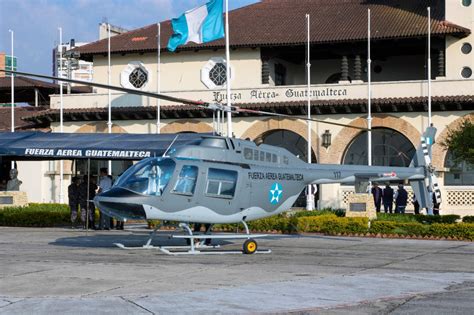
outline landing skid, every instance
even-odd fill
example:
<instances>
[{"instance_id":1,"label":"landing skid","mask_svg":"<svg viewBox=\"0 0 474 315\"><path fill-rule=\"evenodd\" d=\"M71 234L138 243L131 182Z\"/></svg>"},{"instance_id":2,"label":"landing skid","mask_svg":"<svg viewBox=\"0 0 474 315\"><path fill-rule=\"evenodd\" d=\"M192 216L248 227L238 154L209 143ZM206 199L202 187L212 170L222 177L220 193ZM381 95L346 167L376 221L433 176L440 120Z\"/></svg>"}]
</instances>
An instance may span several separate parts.
<instances>
[{"instance_id":1,"label":"landing skid","mask_svg":"<svg viewBox=\"0 0 474 315\"><path fill-rule=\"evenodd\" d=\"M168 255L212 255L235 254L267 254L271 253L271 249L265 250L257 250L257 244L254 238L259 238L266 237L266 234L250 234L246 222L242 221L246 231L246 234L194 234L188 224L183 223L179 224L179 227L186 231L189 235L170 235L170 238L177 239L186 239L190 245L180 246L153 246L151 243L156 233L163 225L161 224L154 229L149 238L146 244L140 247L128 247L120 243L115 243L113 244L122 249L131 250L156 249ZM218 245L206 245L205 241L210 239L245 239L242 251L230 250L217 250L222 246Z\"/></svg>"}]
</instances>

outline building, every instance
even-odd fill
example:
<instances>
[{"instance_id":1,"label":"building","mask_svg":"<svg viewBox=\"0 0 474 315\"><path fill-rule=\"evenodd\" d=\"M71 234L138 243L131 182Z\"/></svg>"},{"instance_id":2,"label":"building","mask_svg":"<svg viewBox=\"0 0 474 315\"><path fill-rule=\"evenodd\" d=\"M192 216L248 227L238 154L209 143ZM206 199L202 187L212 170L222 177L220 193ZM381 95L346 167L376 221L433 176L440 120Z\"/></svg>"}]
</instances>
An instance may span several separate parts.
<instances>
[{"instance_id":1,"label":"building","mask_svg":"<svg viewBox=\"0 0 474 315\"><path fill-rule=\"evenodd\" d=\"M320 120L366 127L368 97L367 72L372 73L373 165L407 166L428 123L427 110L428 99L427 70L427 4L431 7L431 47L433 124L438 130L437 142L433 149L433 164L437 169L444 196L443 213L474 214L474 169L466 164L452 165L449 154L439 144L446 136L448 128L455 128L464 118L474 119L474 58L473 47L474 5L465 0L391 0L383 1L349 0L342 1L322 0L300 0L297 7L291 0L265 0L233 11L230 15L231 79L233 104L246 108L258 109L295 116L306 115L306 13L311 15L311 116ZM161 88L164 93L178 97L224 103L228 97L225 90L226 81L224 39L201 45L189 44L172 53L163 48L161 60ZM151 91L157 91L157 26L151 25L115 36L111 39L112 61L112 85ZM306 161L307 125L304 121L266 116L234 115L233 122L235 136L286 147ZM367 135L355 129L319 123L312 123L312 162L325 163L367 164ZM65 131L70 132L105 132L107 128L107 90L97 89L91 94L65 96ZM112 97L113 132L142 133L156 132L156 100L113 92ZM162 101L162 132L211 132L213 125L212 113L195 107ZM84 61L93 62L94 81L107 84L107 38L74 49ZM319 196L319 206L343 207L354 186L322 185ZM49 119L53 130L58 130L58 97L52 96L50 109L31 116L30 121ZM367 8L371 8L372 26L372 68L367 67ZM171 31L170 20L162 23L161 47L166 47ZM69 165L71 173L78 163Z\"/></svg>"},{"instance_id":2,"label":"building","mask_svg":"<svg viewBox=\"0 0 474 315\"><path fill-rule=\"evenodd\" d=\"M78 59L78 56L66 54L67 51L80 46L88 44L79 42L76 43L74 39L71 39L69 43L59 45L53 49L52 55L53 65L53 71L52 75L56 77L68 78L76 80L80 80L88 82L92 82L94 73L93 70L93 66L92 62L89 62ZM62 67L60 67L60 62L62 59ZM61 50L63 55L60 54Z\"/></svg>"},{"instance_id":3,"label":"building","mask_svg":"<svg viewBox=\"0 0 474 315\"><path fill-rule=\"evenodd\" d=\"M16 71L17 69L17 57L13 57L13 59L10 55L6 55L4 52L0 52L0 68L3 69ZM0 78L3 77L10 77L10 75L5 73L6 72L1 72L0 74Z\"/></svg>"}]
</instances>

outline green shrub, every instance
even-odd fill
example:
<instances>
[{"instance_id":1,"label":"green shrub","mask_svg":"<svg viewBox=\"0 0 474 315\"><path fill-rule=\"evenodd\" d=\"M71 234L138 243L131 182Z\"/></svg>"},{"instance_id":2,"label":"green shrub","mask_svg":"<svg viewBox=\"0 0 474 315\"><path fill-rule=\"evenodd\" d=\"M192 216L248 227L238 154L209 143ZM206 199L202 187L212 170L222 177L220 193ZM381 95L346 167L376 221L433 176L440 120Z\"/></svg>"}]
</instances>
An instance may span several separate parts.
<instances>
[{"instance_id":1,"label":"green shrub","mask_svg":"<svg viewBox=\"0 0 474 315\"><path fill-rule=\"evenodd\" d=\"M415 216L407 214L397 214L381 213L377 213L377 221L384 221L403 222L417 222Z\"/></svg>"},{"instance_id":2,"label":"green shrub","mask_svg":"<svg viewBox=\"0 0 474 315\"><path fill-rule=\"evenodd\" d=\"M0 226L13 226L36 227L48 227L69 225L71 224L70 217L70 211L68 205L58 204L37 204L33 203L25 207L7 207L0 210ZM97 223L99 214L97 210L95 215Z\"/></svg>"},{"instance_id":3,"label":"green shrub","mask_svg":"<svg viewBox=\"0 0 474 315\"><path fill-rule=\"evenodd\" d=\"M370 232L372 233L379 234L377 233L384 234L391 234L396 227L397 226L397 222L393 221L372 221L371 224L370 228Z\"/></svg>"},{"instance_id":4,"label":"green shrub","mask_svg":"<svg viewBox=\"0 0 474 315\"><path fill-rule=\"evenodd\" d=\"M474 223L474 216L464 216L462 220L463 223Z\"/></svg>"},{"instance_id":5,"label":"green shrub","mask_svg":"<svg viewBox=\"0 0 474 315\"><path fill-rule=\"evenodd\" d=\"M343 218L339 217L334 214L328 214L324 215L311 217L304 217L298 218L298 232L317 232L324 233L332 235L342 233L366 233L368 230L368 218Z\"/></svg>"},{"instance_id":6,"label":"green shrub","mask_svg":"<svg viewBox=\"0 0 474 315\"><path fill-rule=\"evenodd\" d=\"M455 237L470 240L474 240L474 223L468 223L446 224L440 224L434 223L429 228L429 234L432 235L442 237Z\"/></svg>"},{"instance_id":7,"label":"green shrub","mask_svg":"<svg viewBox=\"0 0 474 315\"><path fill-rule=\"evenodd\" d=\"M415 217L415 218L418 222L427 224L440 223L451 224L456 223L456 221L460 219L460 215L446 215L438 216L418 215L413 216Z\"/></svg>"}]
</instances>

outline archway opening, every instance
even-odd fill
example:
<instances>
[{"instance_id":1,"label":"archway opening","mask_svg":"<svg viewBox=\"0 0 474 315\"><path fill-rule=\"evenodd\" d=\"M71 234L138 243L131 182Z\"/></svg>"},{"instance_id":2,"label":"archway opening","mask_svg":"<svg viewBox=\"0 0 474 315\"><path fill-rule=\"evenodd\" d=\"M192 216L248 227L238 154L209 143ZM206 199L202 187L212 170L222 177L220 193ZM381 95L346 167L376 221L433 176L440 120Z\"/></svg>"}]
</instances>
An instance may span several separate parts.
<instances>
[{"instance_id":1,"label":"archway opening","mask_svg":"<svg viewBox=\"0 0 474 315\"><path fill-rule=\"evenodd\" d=\"M305 138L294 132L289 130L281 129L274 130L268 131L259 137L255 139L256 145L262 144L266 144L284 148L302 160L306 162L308 161L307 156L307 147L308 143ZM306 200L305 191L303 191L295 202L294 207L306 207ZM312 163L317 163L316 156L313 150L311 150L311 159ZM315 197L315 203L319 198L319 187Z\"/></svg>"},{"instance_id":2,"label":"archway opening","mask_svg":"<svg viewBox=\"0 0 474 315\"><path fill-rule=\"evenodd\" d=\"M374 128L372 131L372 165L379 166L408 167L416 151L415 148L408 138L401 133L395 130L387 128ZM364 131L354 138L346 150L342 163L348 165L368 165L368 133Z\"/></svg>"}]
</instances>

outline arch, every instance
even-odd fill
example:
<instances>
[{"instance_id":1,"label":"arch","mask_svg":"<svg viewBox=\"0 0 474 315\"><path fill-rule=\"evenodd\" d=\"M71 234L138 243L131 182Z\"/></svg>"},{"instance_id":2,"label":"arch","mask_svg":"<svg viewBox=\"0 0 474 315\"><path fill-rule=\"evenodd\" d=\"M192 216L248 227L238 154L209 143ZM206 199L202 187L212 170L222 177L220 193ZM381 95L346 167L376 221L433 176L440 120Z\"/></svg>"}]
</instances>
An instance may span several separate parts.
<instances>
[{"instance_id":1,"label":"arch","mask_svg":"<svg viewBox=\"0 0 474 315\"><path fill-rule=\"evenodd\" d=\"M413 145L416 148L420 141L421 134L415 127L408 122L398 117L387 115L379 115L373 116L372 123L373 129L378 127L392 129L396 130L405 136ZM343 162L343 158L347 148L352 142L355 137L361 133L361 131L357 129L346 127L344 127L337 135L333 141L327 152L327 154L321 155L321 163L335 163L336 161ZM365 117L359 117L350 123L349 125L359 127L367 127L367 122Z\"/></svg>"},{"instance_id":2,"label":"arch","mask_svg":"<svg viewBox=\"0 0 474 315\"><path fill-rule=\"evenodd\" d=\"M108 126L106 122L93 122L82 126L74 132L77 133L108 133ZM128 133L127 131L120 126L113 124L112 127L112 133Z\"/></svg>"},{"instance_id":3,"label":"arch","mask_svg":"<svg viewBox=\"0 0 474 315\"><path fill-rule=\"evenodd\" d=\"M162 133L181 133L185 132L206 133L213 133L213 127L203 122L195 120L189 120L187 121L181 120L177 121L168 124L160 129Z\"/></svg>"},{"instance_id":4,"label":"arch","mask_svg":"<svg viewBox=\"0 0 474 315\"><path fill-rule=\"evenodd\" d=\"M372 131L372 165L381 166L389 166L408 167L415 154L416 150L414 146L406 136L396 130L382 127L383 128L373 128ZM356 136L349 145L344 153L342 164L357 165L367 165L368 158L367 141L367 132L363 131Z\"/></svg>"},{"instance_id":5,"label":"arch","mask_svg":"<svg viewBox=\"0 0 474 315\"><path fill-rule=\"evenodd\" d=\"M271 118L257 121L253 124L243 133L242 138L247 139L248 138L255 141L257 139L270 131L277 130L286 130L291 131L295 133L303 138L308 142L307 135L307 124L301 121L288 119L280 119ZM313 152L318 152L319 137L312 129L311 140L312 140L311 147Z\"/></svg>"},{"instance_id":6,"label":"arch","mask_svg":"<svg viewBox=\"0 0 474 315\"><path fill-rule=\"evenodd\" d=\"M279 129L270 130L255 139L255 142L258 144L264 143L285 148L296 156L299 156L301 160L307 162L307 141L301 136L291 130ZM312 163L317 163L317 159L314 150L311 150ZM284 139L284 143L280 142Z\"/></svg>"},{"instance_id":7,"label":"arch","mask_svg":"<svg viewBox=\"0 0 474 315\"><path fill-rule=\"evenodd\" d=\"M457 119L448 125L446 127L438 136L432 150L433 161L432 162L434 167L441 170L444 166L447 156L447 151L439 144L446 140L448 135L449 130L457 129L465 119L467 119L474 123L474 113L469 113L464 116Z\"/></svg>"}]
</instances>

